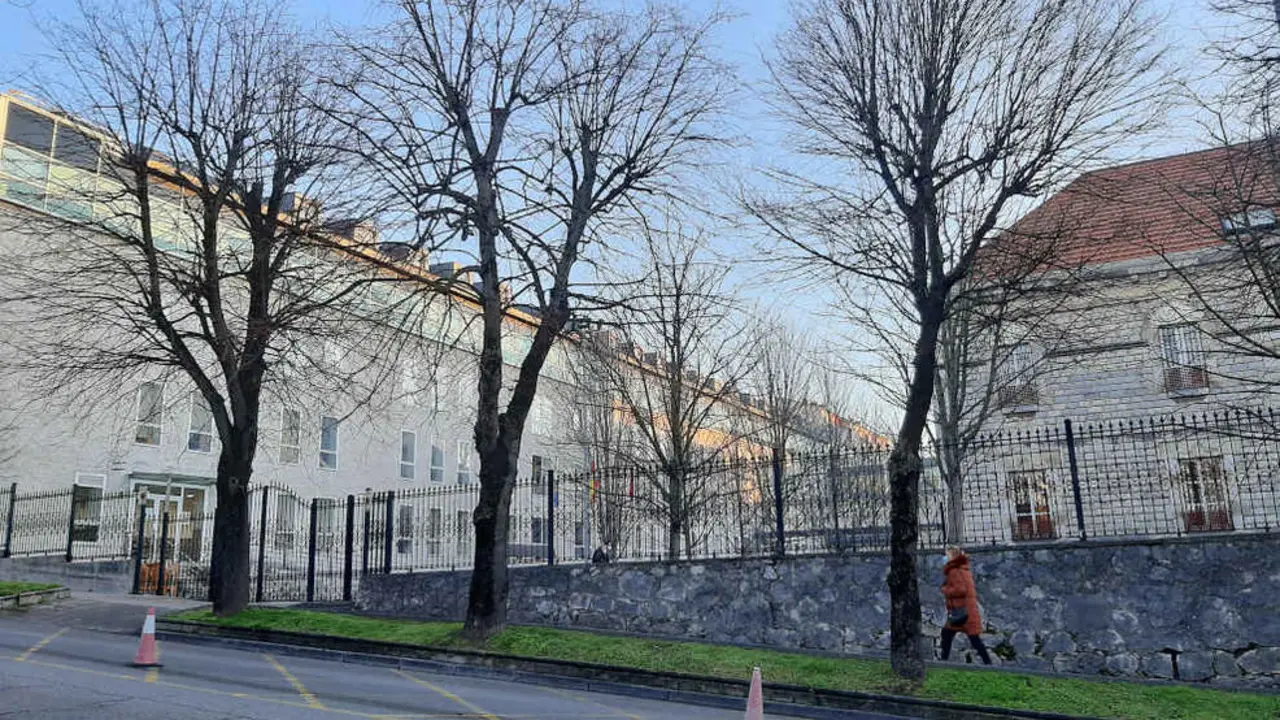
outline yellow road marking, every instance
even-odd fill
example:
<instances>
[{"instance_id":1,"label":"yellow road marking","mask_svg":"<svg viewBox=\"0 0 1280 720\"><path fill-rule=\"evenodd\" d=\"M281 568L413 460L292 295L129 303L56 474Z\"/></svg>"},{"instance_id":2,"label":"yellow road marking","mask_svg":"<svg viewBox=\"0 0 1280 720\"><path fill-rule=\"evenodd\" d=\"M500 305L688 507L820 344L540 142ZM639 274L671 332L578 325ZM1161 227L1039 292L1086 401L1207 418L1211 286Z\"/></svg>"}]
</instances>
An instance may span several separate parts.
<instances>
[{"instance_id":1,"label":"yellow road marking","mask_svg":"<svg viewBox=\"0 0 1280 720\"><path fill-rule=\"evenodd\" d=\"M46 646L51 642L69 631L70 628L65 627L50 636L44 638L29 648L21 655L16 658L16 661L23 662L27 660L34 654Z\"/></svg>"},{"instance_id":2,"label":"yellow road marking","mask_svg":"<svg viewBox=\"0 0 1280 720\"><path fill-rule=\"evenodd\" d=\"M392 670L392 672L434 692L456 703L486 720L500 720L497 716L490 713L449 691L420 678L400 670Z\"/></svg>"},{"instance_id":3,"label":"yellow road marking","mask_svg":"<svg viewBox=\"0 0 1280 720\"><path fill-rule=\"evenodd\" d=\"M144 682L149 683L156 683L159 679L159 667L152 667L147 672L144 678Z\"/></svg>"},{"instance_id":4,"label":"yellow road marking","mask_svg":"<svg viewBox=\"0 0 1280 720\"><path fill-rule=\"evenodd\" d=\"M571 700L584 703L598 707L613 713L612 717L622 717L628 720L646 720L641 716L629 713L618 708L613 707L576 693L545 686L535 686L552 693L564 697Z\"/></svg>"},{"instance_id":5,"label":"yellow road marking","mask_svg":"<svg viewBox=\"0 0 1280 720\"><path fill-rule=\"evenodd\" d=\"M297 702L239 692L233 692L163 680L157 680L157 685L213 695L268 703L298 708L310 708L305 703ZM452 714L373 714L350 710L325 707L323 711L329 713L372 720L389 720L393 718L401 720L430 720L447 718L453 720L475 716ZM136 675L109 672L88 668L32 659L27 664L123 680L136 681L143 679ZM13 661L17 658L2 658Z\"/></svg>"},{"instance_id":6,"label":"yellow road marking","mask_svg":"<svg viewBox=\"0 0 1280 720\"><path fill-rule=\"evenodd\" d=\"M315 695L311 692L286 668L280 663L270 654L263 654L263 656L276 670L280 672L302 698L306 702L306 706L315 709L328 709L318 699Z\"/></svg>"}]
</instances>

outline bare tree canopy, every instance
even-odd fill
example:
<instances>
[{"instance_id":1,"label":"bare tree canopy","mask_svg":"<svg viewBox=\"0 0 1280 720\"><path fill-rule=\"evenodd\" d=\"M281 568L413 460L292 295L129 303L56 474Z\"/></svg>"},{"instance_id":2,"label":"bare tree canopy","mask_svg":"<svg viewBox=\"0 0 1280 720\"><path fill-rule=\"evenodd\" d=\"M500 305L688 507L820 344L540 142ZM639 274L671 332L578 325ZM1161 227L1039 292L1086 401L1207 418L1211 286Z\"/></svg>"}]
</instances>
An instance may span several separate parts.
<instances>
[{"instance_id":1,"label":"bare tree canopy","mask_svg":"<svg viewBox=\"0 0 1280 720\"><path fill-rule=\"evenodd\" d=\"M822 176L772 172L791 194L777 198L748 198L747 208L790 249L790 256L828 270L858 291L847 294L873 326L883 318L911 330L902 366L908 368L903 416L891 460L891 656L896 673L922 679L921 620L914 552L918 539L918 493L921 443L935 389L939 332L980 251L999 231L1018 199L1040 196L1100 157L1115 143L1143 127L1155 111L1150 101L1163 90L1159 51L1153 44L1153 23L1140 0L817 0L799 7L793 27L779 38L779 59L774 66L779 110L801 131L800 150L823 160Z\"/></svg>"},{"instance_id":2,"label":"bare tree canopy","mask_svg":"<svg viewBox=\"0 0 1280 720\"><path fill-rule=\"evenodd\" d=\"M620 224L641 215L647 202L670 195L683 173L718 136L714 121L728 94L728 74L706 54L708 31L720 18L690 23L673 9L657 5L640 14L596 10L573 0L400 0L395 18L374 44L351 43L357 67L343 85L355 99L351 117L371 120L362 136L363 155L383 170L394 190L399 216L415 219L417 246L440 245L442 235L450 238L454 250L467 253L478 271L483 324L475 439L480 461L481 495L473 518L476 532L475 557L466 626L469 635L484 637L505 626L507 515L525 423L552 346L586 296L575 288L585 267L609 248L603 221ZM516 301L535 307L541 321L521 360L504 407L503 324L507 285Z\"/></svg>"},{"instance_id":3,"label":"bare tree canopy","mask_svg":"<svg viewBox=\"0 0 1280 720\"><path fill-rule=\"evenodd\" d=\"M357 171L343 163L346 129L330 119L340 100L322 79L327 54L275 6L218 0L162 0L105 6L81 2L78 15L50 30L64 76L49 92L60 114L42 115L28 110L34 127L56 122L66 165L31 199L45 202L47 215L19 215L43 240L7 256L3 293L5 321L17 346L8 357L38 385L78 397L131 393L141 380L187 387L206 410L220 443L211 581L214 610L220 615L235 614L249 599L248 487L257 449L264 396L309 392L330 402L344 396L351 405L366 401L401 347L402 333L422 314L410 310L418 293L380 294L383 284L418 282L413 272L378 255L375 237L360 230Z\"/></svg>"},{"instance_id":4,"label":"bare tree canopy","mask_svg":"<svg viewBox=\"0 0 1280 720\"><path fill-rule=\"evenodd\" d=\"M754 360L746 350L747 327L735 319L735 302L727 287L728 269L707 258L705 239L676 230L650 232L645 239L645 275L635 288L622 284L618 308L605 323L611 330L596 332L582 345L586 353L580 373L600 377L605 394L588 402L604 401L624 419L623 437L617 439L616 451L631 464L656 466L657 471L644 477L655 489L652 514L666 523L669 557L693 556L700 535L697 521L717 501L738 489L724 486L725 474L715 471L761 423L755 422L759 410L744 403L740 390Z\"/></svg>"}]
</instances>

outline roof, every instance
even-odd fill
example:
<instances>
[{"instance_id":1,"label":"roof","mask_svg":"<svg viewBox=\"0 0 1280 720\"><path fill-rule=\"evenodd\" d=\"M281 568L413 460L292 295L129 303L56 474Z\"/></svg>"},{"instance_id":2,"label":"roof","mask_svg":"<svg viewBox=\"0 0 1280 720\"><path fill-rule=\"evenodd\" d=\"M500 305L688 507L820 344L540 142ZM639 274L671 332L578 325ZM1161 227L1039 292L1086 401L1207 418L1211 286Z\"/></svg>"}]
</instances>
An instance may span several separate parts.
<instances>
[{"instance_id":1,"label":"roof","mask_svg":"<svg viewBox=\"0 0 1280 720\"><path fill-rule=\"evenodd\" d=\"M1019 244L1053 248L1054 263L1064 267L1106 263L1204 248L1223 243L1222 218L1250 208L1280 206L1280 193L1267 158L1277 149L1261 142L1216 148L1122 165L1086 173L1015 223L1005 235L1019 238Z\"/></svg>"}]
</instances>

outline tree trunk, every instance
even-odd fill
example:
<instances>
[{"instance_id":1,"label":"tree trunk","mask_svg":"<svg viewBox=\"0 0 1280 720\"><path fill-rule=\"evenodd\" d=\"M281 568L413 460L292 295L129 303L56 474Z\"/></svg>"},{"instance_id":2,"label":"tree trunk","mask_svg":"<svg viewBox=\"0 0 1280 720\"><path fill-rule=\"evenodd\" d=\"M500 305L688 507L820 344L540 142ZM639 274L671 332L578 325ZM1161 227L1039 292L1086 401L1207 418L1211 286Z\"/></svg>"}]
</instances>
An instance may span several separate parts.
<instances>
[{"instance_id":1,"label":"tree trunk","mask_svg":"<svg viewBox=\"0 0 1280 720\"><path fill-rule=\"evenodd\" d=\"M957 433L945 431L941 434L944 446L940 449L939 458L942 465L941 469L947 491L946 540L949 544L961 545L964 541L966 530L965 526L963 477L961 471L961 450L958 444Z\"/></svg>"},{"instance_id":2,"label":"tree trunk","mask_svg":"<svg viewBox=\"0 0 1280 720\"><path fill-rule=\"evenodd\" d=\"M464 636L474 640L486 639L504 630L506 623L508 586L507 549L509 534L509 509L518 467L513 458L518 457L518 448L511 448L505 433L499 436L496 447L480 457L480 498L473 515L475 546L466 621L464 627Z\"/></svg>"},{"instance_id":3,"label":"tree trunk","mask_svg":"<svg viewBox=\"0 0 1280 720\"><path fill-rule=\"evenodd\" d=\"M668 545L667 552L668 560L673 561L679 559L684 520L684 477L681 471L669 472L669 483L670 487L669 500L668 535Z\"/></svg>"},{"instance_id":4,"label":"tree trunk","mask_svg":"<svg viewBox=\"0 0 1280 720\"><path fill-rule=\"evenodd\" d=\"M252 454L246 432L237 429L233 431L231 442L224 442L219 458L217 477L217 491L210 575L210 588L214 614L219 617L233 616L247 608L250 596L250 528L248 488L252 470Z\"/></svg>"},{"instance_id":5,"label":"tree trunk","mask_svg":"<svg viewBox=\"0 0 1280 720\"><path fill-rule=\"evenodd\" d=\"M891 600L891 665L896 674L910 680L923 681L925 674L922 641L922 620L916 561L919 532L919 484L921 473L920 447L934 388L937 339L943 315L941 302L929 301L922 307L920 328L912 362L913 370L903 421L889 460L890 486L891 561L888 582Z\"/></svg>"}]
</instances>

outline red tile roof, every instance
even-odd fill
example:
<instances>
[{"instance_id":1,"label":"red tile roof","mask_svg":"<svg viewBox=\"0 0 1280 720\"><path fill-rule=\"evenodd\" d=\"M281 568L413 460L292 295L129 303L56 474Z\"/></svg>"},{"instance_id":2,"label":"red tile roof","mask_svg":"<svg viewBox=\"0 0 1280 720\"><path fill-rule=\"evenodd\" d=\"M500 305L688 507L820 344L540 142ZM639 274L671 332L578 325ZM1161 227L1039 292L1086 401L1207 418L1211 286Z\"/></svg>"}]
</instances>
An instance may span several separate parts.
<instances>
[{"instance_id":1,"label":"red tile roof","mask_svg":"<svg viewBox=\"0 0 1280 720\"><path fill-rule=\"evenodd\" d=\"M1209 247L1223 242L1221 219L1249 207L1276 207L1280 202L1274 163L1265 161L1276 148L1256 143L1218 148L1133 163L1086 173L1018 221L996 245L1002 244L1010 236L1018 238L1018 243L1052 247L1059 268L1104 263Z\"/></svg>"}]
</instances>

